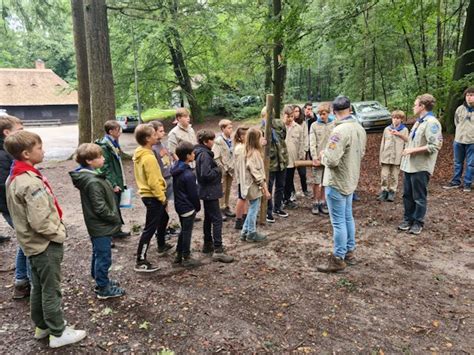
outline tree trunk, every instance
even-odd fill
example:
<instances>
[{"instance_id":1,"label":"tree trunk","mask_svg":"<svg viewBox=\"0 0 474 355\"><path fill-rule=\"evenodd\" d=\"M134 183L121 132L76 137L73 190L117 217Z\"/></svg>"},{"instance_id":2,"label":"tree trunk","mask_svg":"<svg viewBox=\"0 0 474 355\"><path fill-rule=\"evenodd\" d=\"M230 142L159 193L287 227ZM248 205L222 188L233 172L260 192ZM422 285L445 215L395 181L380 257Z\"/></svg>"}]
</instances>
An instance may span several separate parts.
<instances>
[{"instance_id":1,"label":"tree trunk","mask_svg":"<svg viewBox=\"0 0 474 355\"><path fill-rule=\"evenodd\" d=\"M272 64L272 57L270 51L267 51L264 56L265 66L265 80L264 82L265 92L268 93L272 91L272 69L273 71Z\"/></svg>"},{"instance_id":2,"label":"tree trunk","mask_svg":"<svg viewBox=\"0 0 474 355\"><path fill-rule=\"evenodd\" d=\"M86 41L83 0L71 0L71 11L72 15L74 40L78 88L78 118L79 140L79 144L92 142L91 115L89 82Z\"/></svg>"},{"instance_id":3,"label":"tree trunk","mask_svg":"<svg viewBox=\"0 0 474 355\"><path fill-rule=\"evenodd\" d=\"M437 0L437 46L436 50L437 56L437 68L438 66L437 75L437 88L441 88L443 84L442 72L444 52L443 41L442 15L441 4L441 0Z\"/></svg>"},{"instance_id":4,"label":"tree trunk","mask_svg":"<svg viewBox=\"0 0 474 355\"><path fill-rule=\"evenodd\" d=\"M286 68L285 61L282 54L283 52L283 31L277 30L275 36L274 40L273 59L273 67L274 75L273 88L274 100L275 114L275 118L280 118L280 112L282 108L283 97L284 93L284 86L286 75ZM273 10L274 18L278 23L274 25L281 25L282 17L281 13L282 9L281 0L273 0Z\"/></svg>"},{"instance_id":5,"label":"tree trunk","mask_svg":"<svg viewBox=\"0 0 474 355\"><path fill-rule=\"evenodd\" d=\"M474 1L470 1L467 10L466 21L464 27L460 48L459 55L455 63L453 78L453 81L459 81L469 74L474 73ZM443 125L448 132L452 133L455 129L453 119L456 108L461 105L464 99L461 92L452 92L450 94L450 100L447 111L443 119ZM466 82L462 89L468 86Z\"/></svg>"},{"instance_id":6,"label":"tree trunk","mask_svg":"<svg viewBox=\"0 0 474 355\"><path fill-rule=\"evenodd\" d=\"M429 85L428 84L427 70L428 64L428 59L426 45L425 20L424 11L423 0L420 0L421 13L420 32L421 48L422 52L423 76L424 81L425 89L424 87L425 92L428 92Z\"/></svg>"},{"instance_id":7,"label":"tree trunk","mask_svg":"<svg viewBox=\"0 0 474 355\"><path fill-rule=\"evenodd\" d=\"M107 16L107 10L105 0L84 0L84 13L86 33L88 69L90 93L90 99L92 123L92 140L100 138L104 133L104 123L108 120L115 120L115 107L114 84L111 62Z\"/></svg>"},{"instance_id":8,"label":"tree trunk","mask_svg":"<svg viewBox=\"0 0 474 355\"><path fill-rule=\"evenodd\" d=\"M179 32L175 26L175 21L178 17L178 0L169 0L168 6L171 18L165 32L165 39L171 56L174 72L180 86L187 98L190 106L191 115L195 121L199 122L202 121L202 115L201 108L194 93L189 72L184 59L184 50Z\"/></svg>"}]
</instances>

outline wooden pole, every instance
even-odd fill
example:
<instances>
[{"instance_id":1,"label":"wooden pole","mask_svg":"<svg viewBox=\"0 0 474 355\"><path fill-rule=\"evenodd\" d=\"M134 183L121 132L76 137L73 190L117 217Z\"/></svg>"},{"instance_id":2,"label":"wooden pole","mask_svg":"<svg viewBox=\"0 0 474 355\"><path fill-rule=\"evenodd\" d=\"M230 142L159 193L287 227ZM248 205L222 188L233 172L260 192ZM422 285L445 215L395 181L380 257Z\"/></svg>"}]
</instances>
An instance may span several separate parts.
<instances>
[{"instance_id":1,"label":"wooden pole","mask_svg":"<svg viewBox=\"0 0 474 355\"><path fill-rule=\"evenodd\" d=\"M265 172L267 184L268 184L270 172L270 154L272 122L273 118L274 106L274 94L266 94L266 112L267 112L265 120L265 137L267 141L264 151L264 162ZM267 201L265 197L261 197L261 202L259 220L259 225L265 225L266 223Z\"/></svg>"}]
</instances>

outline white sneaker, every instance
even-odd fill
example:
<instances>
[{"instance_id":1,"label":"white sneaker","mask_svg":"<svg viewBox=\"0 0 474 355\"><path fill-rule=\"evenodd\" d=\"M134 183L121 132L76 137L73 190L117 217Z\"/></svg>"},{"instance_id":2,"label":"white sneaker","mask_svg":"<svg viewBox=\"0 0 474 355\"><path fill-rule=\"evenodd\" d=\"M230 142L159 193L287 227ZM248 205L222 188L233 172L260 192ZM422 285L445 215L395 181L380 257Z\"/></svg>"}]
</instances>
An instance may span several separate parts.
<instances>
[{"instance_id":1,"label":"white sneaker","mask_svg":"<svg viewBox=\"0 0 474 355\"><path fill-rule=\"evenodd\" d=\"M47 329L42 329L38 327L35 327L35 330L34 339L39 340L46 338L49 334L50 336L50 331L47 327ZM65 327L67 325L67 321L65 320L64 319L64 323Z\"/></svg>"},{"instance_id":2,"label":"white sneaker","mask_svg":"<svg viewBox=\"0 0 474 355\"><path fill-rule=\"evenodd\" d=\"M86 337L87 334L85 330L76 330L72 328L68 327L66 327L62 335L58 337L54 336L55 335L50 335L49 340L49 344L51 348L56 348L71 344L78 342Z\"/></svg>"}]
</instances>

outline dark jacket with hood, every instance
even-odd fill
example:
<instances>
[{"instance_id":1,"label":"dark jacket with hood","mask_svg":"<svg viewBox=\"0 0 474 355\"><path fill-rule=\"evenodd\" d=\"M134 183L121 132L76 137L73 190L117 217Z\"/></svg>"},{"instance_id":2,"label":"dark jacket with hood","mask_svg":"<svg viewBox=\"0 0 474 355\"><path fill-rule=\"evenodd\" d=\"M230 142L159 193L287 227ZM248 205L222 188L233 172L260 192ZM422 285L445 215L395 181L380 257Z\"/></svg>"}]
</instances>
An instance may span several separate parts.
<instances>
[{"instance_id":1,"label":"dark jacket with hood","mask_svg":"<svg viewBox=\"0 0 474 355\"><path fill-rule=\"evenodd\" d=\"M180 216L190 212L193 210L197 213L200 209L200 202L198 194L198 187L196 183L196 178L190 166L182 161L178 160L171 168L171 174L173 178L174 205L176 211Z\"/></svg>"},{"instance_id":2,"label":"dark jacket with hood","mask_svg":"<svg viewBox=\"0 0 474 355\"><path fill-rule=\"evenodd\" d=\"M11 155L5 151L4 146L4 138L0 136L0 212L5 213L9 213L6 201L6 188L5 184L10 172L11 164L12 166L13 159Z\"/></svg>"},{"instance_id":3,"label":"dark jacket with hood","mask_svg":"<svg viewBox=\"0 0 474 355\"><path fill-rule=\"evenodd\" d=\"M221 179L222 175L221 170L215 161L213 152L206 146L202 144L195 145L196 165L196 173L198 184L199 198L203 200L215 200L221 198L223 195Z\"/></svg>"},{"instance_id":4,"label":"dark jacket with hood","mask_svg":"<svg viewBox=\"0 0 474 355\"><path fill-rule=\"evenodd\" d=\"M80 192L83 214L88 232L91 237L100 237L116 235L120 231L122 223L117 207L115 197L112 186L106 178L105 173L100 173L96 171L81 167L73 171L69 172L74 185Z\"/></svg>"},{"instance_id":5,"label":"dark jacket with hood","mask_svg":"<svg viewBox=\"0 0 474 355\"><path fill-rule=\"evenodd\" d=\"M121 159L120 154L120 148L116 142L114 143L118 146L114 146L114 144L109 136L106 136L101 139L95 141L102 149L103 155L105 160L104 165L102 169L106 175L107 180L111 183L113 187L118 186L121 190L125 190L125 184L123 168Z\"/></svg>"}]
</instances>

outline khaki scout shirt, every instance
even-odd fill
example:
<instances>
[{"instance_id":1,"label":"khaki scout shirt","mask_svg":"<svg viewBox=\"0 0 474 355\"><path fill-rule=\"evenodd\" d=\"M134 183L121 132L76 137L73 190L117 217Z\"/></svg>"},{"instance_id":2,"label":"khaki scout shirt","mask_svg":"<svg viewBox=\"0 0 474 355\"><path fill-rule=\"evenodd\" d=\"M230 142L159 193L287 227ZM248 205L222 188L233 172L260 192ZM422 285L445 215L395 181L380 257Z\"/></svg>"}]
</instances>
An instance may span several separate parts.
<instances>
[{"instance_id":1,"label":"khaki scout shirt","mask_svg":"<svg viewBox=\"0 0 474 355\"><path fill-rule=\"evenodd\" d=\"M310 144L310 153L313 159L319 159L319 155L322 150L326 147L328 139L332 131L335 126L335 121L325 123L322 121L316 121L311 124L310 130L310 134L309 138Z\"/></svg>"},{"instance_id":2,"label":"khaki scout shirt","mask_svg":"<svg viewBox=\"0 0 474 355\"><path fill-rule=\"evenodd\" d=\"M244 181L240 184L242 196L248 200L253 200L262 196L262 190L265 183L265 178L266 178L263 159L260 152L255 151L249 157L245 157L245 177Z\"/></svg>"},{"instance_id":3,"label":"khaki scout shirt","mask_svg":"<svg viewBox=\"0 0 474 355\"><path fill-rule=\"evenodd\" d=\"M303 128L295 122L291 122L293 123L289 126L285 125L286 129L286 136L285 140L287 148L288 156L288 161L287 168L293 168L296 160L303 160L305 157L305 144Z\"/></svg>"},{"instance_id":4,"label":"khaki scout shirt","mask_svg":"<svg viewBox=\"0 0 474 355\"><path fill-rule=\"evenodd\" d=\"M441 123L432 115L427 115L421 122L417 121L412 128L406 148L415 148L427 146L428 150L427 152L411 154L402 157L400 169L407 173L413 173L425 171L432 175L433 173L439 150L441 149L443 140Z\"/></svg>"},{"instance_id":5,"label":"khaki scout shirt","mask_svg":"<svg viewBox=\"0 0 474 355\"><path fill-rule=\"evenodd\" d=\"M171 154L175 154L175 151L178 144L184 141L189 142L196 146L197 142L195 131L190 124L186 129L179 124L178 124L169 132L168 137L168 148Z\"/></svg>"},{"instance_id":6,"label":"khaki scout shirt","mask_svg":"<svg viewBox=\"0 0 474 355\"><path fill-rule=\"evenodd\" d=\"M323 186L329 186L334 188L344 195L349 195L355 191L359 180L361 160L365 153L366 141L366 132L353 116L340 121L336 121L335 126L329 138L323 154L322 163L326 168L324 173L323 182Z\"/></svg>"},{"instance_id":7,"label":"khaki scout shirt","mask_svg":"<svg viewBox=\"0 0 474 355\"><path fill-rule=\"evenodd\" d=\"M7 189L6 193L8 208L12 218L18 242L26 256L38 255L46 250L50 242L63 243L66 237L66 230L60 218L54 202L54 198L47 190L41 178L32 172L28 171L15 177L13 181L7 180Z\"/></svg>"},{"instance_id":8,"label":"khaki scout shirt","mask_svg":"<svg viewBox=\"0 0 474 355\"><path fill-rule=\"evenodd\" d=\"M392 127L388 126L384 130L380 147L380 163L382 164L401 165L402 153L406 142L400 137L391 134ZM405 127L399 132L408 138L409 133L409 129Z\"/></svg>"},{"instance_id":9,"label":"khaki scout shirt","mask_svg":"<svg viewBox=\"0 0 474 355\"><path fill-rule=\"evenodd\" d=\"M455 113L454 122L456 127L455 136L455 141L459 143L466 144L474 144L474 107L472 108L470 113L468 109L465 105L462 105L457 108Z\"/></svg>"},{"instance_id":10,"label":"khaki scout shirt","mask_svg":"<svg viewBox=\"0 0 474 355\"><path fill-rule=\"evenodd\" d=\"M223 175L227 173L228 174L233 175L234 162L233 161L233 154L232 150L228 145L222 135L219 135L215 140L213 145L212 150L214 154L214 159L219 167L221 168Z\"/></svg>"}]
</instances>

